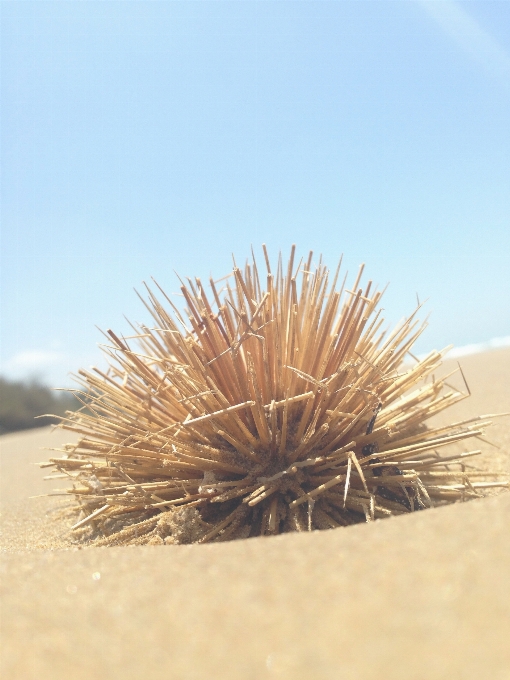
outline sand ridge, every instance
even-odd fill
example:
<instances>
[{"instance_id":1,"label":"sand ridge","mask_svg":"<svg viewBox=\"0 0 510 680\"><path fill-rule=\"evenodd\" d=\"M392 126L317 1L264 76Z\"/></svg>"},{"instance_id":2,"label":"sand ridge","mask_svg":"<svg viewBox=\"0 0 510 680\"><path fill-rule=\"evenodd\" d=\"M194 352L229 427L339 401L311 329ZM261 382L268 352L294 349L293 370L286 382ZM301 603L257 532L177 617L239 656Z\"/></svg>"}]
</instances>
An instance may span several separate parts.
<instances>
[{"instance_id":1,"label":"sand ridge","mask_svg":"<svg viewBox=\"0 0 510 680\"><path fill-rule=\"evenodd\" d=\"M2 610L1 671L6 680L118 678L213 679L305 678L361 680L384 677L417 680L489 678L510 679L510 540L508 533L510 493L343 529L207 545L78 549L69 542L65 519L52 520L58 498L27 501L25 497L49 490L34 462L45 458L37 448L53 440L58 447L70 438L66 433L46 430L2 436ZM502 349L460 360L474 397L459 405L453 417L510 410L510 350ZM500 419L488 435L500 448L481 443L488 466L509 470L510 419Z\"/></svg>"}]
</instances>

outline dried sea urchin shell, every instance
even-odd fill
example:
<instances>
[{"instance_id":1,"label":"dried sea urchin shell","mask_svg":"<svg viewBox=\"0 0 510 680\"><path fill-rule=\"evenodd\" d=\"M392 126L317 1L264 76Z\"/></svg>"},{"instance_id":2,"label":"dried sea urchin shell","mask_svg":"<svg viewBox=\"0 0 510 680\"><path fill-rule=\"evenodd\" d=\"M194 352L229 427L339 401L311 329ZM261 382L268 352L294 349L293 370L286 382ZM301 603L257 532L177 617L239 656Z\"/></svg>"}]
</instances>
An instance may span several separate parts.
<instances>
[{"instance_id":1,"label":"dried sea urchin shell","mask_svg":"<svg viewBox=\"0 0 510 680\"><path fill-rule=\"evenodd\" d=\"M83 514L72 528L97 545L207 542L293 531L331 528L415 511L479 494L478 488L506 483L479 481L476 472L468 477L462 462L479 451L458 452L458 444L480 435L488 422L481 417L435 429L425 427L426 420L467 396L432 377L445 353L435 351L413 365L403 364L423 328L413 314L388 335L381 331L383 321L377 307L383 293L359 287L362 267L351 290L337 289L340 264L333 277L321 262L312 272L312 254L296 266L293 249L285 272L281 257L274 274L264 247L268 278L262 282L255 259L242 271L235 266L222 295L212 280L209 298L199 279L181 287L187 306L187 322L162 291L174 314L169 314L149 288L147 308L155 321L153 329L142 324L128 340L108 331L113 346L104 348L111 362L108 371L78 372L87 398L87 407L64 418L59 426L82 435L77 444L66 446L64 458L52 458L48 463L73 478L73 494ZM438 450L456 444L456 453L441 457Z\"/></svg>"}]
</instances>

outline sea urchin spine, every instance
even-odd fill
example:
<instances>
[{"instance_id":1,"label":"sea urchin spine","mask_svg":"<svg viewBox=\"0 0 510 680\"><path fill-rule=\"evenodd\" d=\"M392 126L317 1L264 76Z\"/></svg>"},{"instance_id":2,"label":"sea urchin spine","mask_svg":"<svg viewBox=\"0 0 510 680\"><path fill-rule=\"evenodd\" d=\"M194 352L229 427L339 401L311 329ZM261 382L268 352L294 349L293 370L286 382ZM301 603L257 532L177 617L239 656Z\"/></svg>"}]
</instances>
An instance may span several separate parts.
<instances>
[{"instance_id":1,"label":"sea urchin spine","mask_svg":"<svg viewBox=\"0 0 510 680\"><path fill-rule=\"evenodd\" d=\"M264 247L267 274L264 290L255 259L242 271L235 266L222 292L211 279L212 297L208 297L199 278L180 287L187 306L186 321L160 288L173 313L169 313L149 288L147 307L155 322L154 328L141 325L129 339L108 331L112 346L104 348L111 362L108 371L79 371L86 407L62 420L60 427L80 433L79 442L66 447L64 456L44 463L73 478L73 493L83 514L72 528L97 544L204 542L334 527L410 512L479 494L478 489L507 484L466 474L462 462L479 451L458 451L458 444L481 435L489 420L481 417L431 430L425 424L427 420L467 396L433 377L445 353L435 351L411 365L408 354L424 327L411 315L388 335L381 330L383 321L377 308L382 293L373 290L372 282L361 288L362 267L351 290L337 289L340 265L332 278L321 261L312 271L312 256L296 265L294 247L285 272L281 256L274 274ZM455 453L441 457L438 449L454 445Z\"/></svg>"}]
</instances>

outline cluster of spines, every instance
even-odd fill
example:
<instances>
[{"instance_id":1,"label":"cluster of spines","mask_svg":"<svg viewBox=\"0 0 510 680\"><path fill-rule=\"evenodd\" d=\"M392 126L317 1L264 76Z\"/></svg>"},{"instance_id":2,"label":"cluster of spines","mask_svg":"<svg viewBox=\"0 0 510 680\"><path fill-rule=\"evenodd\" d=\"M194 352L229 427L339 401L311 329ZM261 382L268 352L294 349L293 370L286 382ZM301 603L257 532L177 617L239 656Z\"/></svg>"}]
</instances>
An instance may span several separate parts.
<instances>
[{"instance_id":1,"label":"cluster of spines","mask_svg":"<svg viewBox=\"0 0 510 680\"><path fill-rule=\"evenodd\" d=\"M406 363L413 345L423 329L413 314L387 335L377 306L383 293L360 287L362 267L351 290L337 289L340 264L329 284L329 272L321 262L312 272L312 255L295 266L294 247L285 272L281 257L274 275L264 248L267 271L264 289L254 257L242 273L236 265L223 291L211 280L212 300L198 279L180 287L187 306L187 320L161 290L173 313L169 313L150 289L146 306L156 325L135 327L135 336L121 337L109 330L107 336L114 344L104 348L111 364L108 370L79 371L85 407L62 421L61 427L80 433L79 443L67 446L64 457L51 459L48 463L73 479L73 493L83 513L74 529L88 528L90 535L105 543L160 540L207 541L314 528L327 528L407 512L477 494L479 488L506 483L465 474L464 459L480 451L459 451L443 459L437 450L481 435L489 420L483 417L430 430L424 423L467 395L432 377L442 362L443 352L433 352L423 360Z\"/></svg>"}]
</instances>

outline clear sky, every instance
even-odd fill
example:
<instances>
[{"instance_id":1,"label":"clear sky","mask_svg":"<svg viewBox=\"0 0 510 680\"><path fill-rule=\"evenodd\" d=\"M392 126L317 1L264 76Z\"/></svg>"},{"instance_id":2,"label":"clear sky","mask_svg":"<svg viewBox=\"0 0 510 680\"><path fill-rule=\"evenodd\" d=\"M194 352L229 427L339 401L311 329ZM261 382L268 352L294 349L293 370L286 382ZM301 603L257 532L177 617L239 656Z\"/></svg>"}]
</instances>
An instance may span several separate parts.
<instances>
[{"instance_id":1,"label":"clear sky","mask_svg":"<svg viewBox=\"0 0 510 680\"><path fill-rule=\"evenodd\" d=\"M415 307L416 295L429 299L430 327L417 348L421 352L451 343L463 345L510 334L510 2L432 1L169 1L159 2L2 2L2 328L0 373L13 377L37 375L53 385L69 385L67 373L99 361L97 326L127 332L123 314L133 321L148 321L148 315L132 290L153 275L169 292L179 290L173 269L182 275L218 278L229 271L233 252L239 264L265 241L273 254L296 243L301 254L313 248L333 268L342 252L349 272L365 261L368 278L389 287L384 303L387 319L395 322Z\"/></svg>"}]
</instances>

